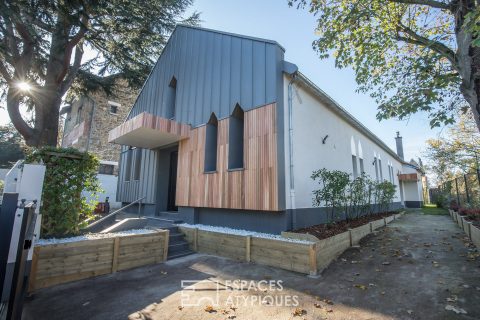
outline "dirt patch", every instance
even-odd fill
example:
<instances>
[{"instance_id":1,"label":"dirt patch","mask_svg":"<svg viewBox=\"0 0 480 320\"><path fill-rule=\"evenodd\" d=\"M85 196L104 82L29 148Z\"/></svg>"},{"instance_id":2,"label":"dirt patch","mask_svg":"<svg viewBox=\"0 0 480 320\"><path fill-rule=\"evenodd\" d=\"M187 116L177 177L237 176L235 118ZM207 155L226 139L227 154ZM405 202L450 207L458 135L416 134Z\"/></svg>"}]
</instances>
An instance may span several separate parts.
<instances>
[{"instance_id":1,"label":"dirt patch","mask_svg":"<svg viewBox=\"0 0 480 320\"><path fill-rule=\"evenodd\" d=\"M299 229L291 231L291 232L309 234L313 235L319 239L323 239L331 237L344 232L350 229L362 226L373 221L388 217L397 213L398 212L387 212L385 213L378 213L378 214L360 217L356 219L347 221L346 220L328 224L321 224Z\"/></svg>"}]
</instances>

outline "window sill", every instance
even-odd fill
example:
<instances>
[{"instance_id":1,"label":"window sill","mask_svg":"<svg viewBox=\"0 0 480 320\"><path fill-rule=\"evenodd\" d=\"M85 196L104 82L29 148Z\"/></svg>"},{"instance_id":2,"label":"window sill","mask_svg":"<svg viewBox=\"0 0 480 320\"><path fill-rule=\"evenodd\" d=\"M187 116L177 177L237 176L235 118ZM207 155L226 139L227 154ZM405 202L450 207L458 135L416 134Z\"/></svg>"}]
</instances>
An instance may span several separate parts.
<instances>
[{"instance_id":1,"label":"window sill","mask_svg":"<svg viewBox=\"0 0 480 320\"><path fill-rule=\"evenodd\" d=\"M227 169L228 172L241 171L245 170L245 168L234 168L230 169Z\"/></svg>"},{"instance_id":2,"label":"window sill","mask_svg":"<svg viewBox=\"0 0 480 320\"><path fill-rule=\"evenodd\" d=\"M212 170L214 171L204 171L204 174L212 174L217 173L217 170Z\"/></svg>"}]
</instances>

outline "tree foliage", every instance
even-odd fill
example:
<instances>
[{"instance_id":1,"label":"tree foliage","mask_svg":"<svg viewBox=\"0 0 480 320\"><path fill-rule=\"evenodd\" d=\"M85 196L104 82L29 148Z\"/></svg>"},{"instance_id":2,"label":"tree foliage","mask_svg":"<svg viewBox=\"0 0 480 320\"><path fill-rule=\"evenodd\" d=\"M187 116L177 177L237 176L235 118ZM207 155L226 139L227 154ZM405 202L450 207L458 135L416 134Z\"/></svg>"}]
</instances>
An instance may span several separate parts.
<instances>
[{"instance_id":1,"label":"tree foliage","mask_svg":"<svg viewBox=\"0 0 480 320\"><path fill-rule=\"evenodd\" d=\"M92 90L99 87L108 90L119 77L127 79L131 87L138 87L142 85L163 48L169 35L177 23L197 24L199 17L197 13L185 19L181 16L193 0L151 0L147 1L101 0L79 0L59 1L21 0L9 1L1 0L0 8L0 87L7 101L7 108L12 122L25 139L26 143L31 146L48 145L55 145L57 137L59 110L62 98L73 85L76 90ZM33 127L25 122L19 110L21 105L27 105L35 115ZM26 86L18 84L29 84L30 89L26 90Z\"/></svg>"},{"instance_id":2,"label":"tree foliage","mask_svg":"<svg viewBox=\"0 0 480 320\"><path fill-rule=\"evenodd\" d=\"M9 168L17 161L24 158L24 151L25 147L21 136L15 129L12 124L8 124L10 125L0 126L0 168Z\"/></svg>"},{"instance_id":3,"label":"tree foliage","mask_svg":"<svg viewBox=\"0 0 480 320\"><path fill-rule=\"evenodd\" d=\"M437 182L440 184L450 180L455 176L461 173L467 173L477 169L480 158L480 134L477 130L476 125L470 114L460 114L457 121L448 129L446 133L436 139L431 139L427 140L427 146L425 155L429 161L428 170L437 178Z\"/></svg>"},{"instance_id":4,"label":"tree foliage","mask_svg":"<svg viewBox=\"0 0 480 320\"><path fill-rule=\"evenodd\" d=\"M80 152L76 149L47 147L37 150L35 150L27 156L26 163L43 163L46 167L45 179L43 186L42 201L41 208L42 220L41 233L42 237L63 237L78 234L81 228L87 225L87 220L93 217L93 209L96 204L95 197L100 190L97 178L97 174L99 165L99 160L91 154ZM82 191L87 192L94 196L89 202L86 197L82 196Z\"/></svg>"},{"instance_id":5,"label":"tree foliage","mask_svg":"<svg viewBox=\"0 0 480 320\"><path fill-rule=\"evenodd\" d=\"M307 8L318 17L316 33L319 37L312 45L322 59L333 55L337 67L341 68L349 66L355 69L359 92L369 92L379 105L377 117L380 120L394 117L403 119L418 111L422 111L428 113L432 127L453 123L454 117L459 109L465 110L466 101L469 105L478 128L480 129L480 3L475 0L388 0L322 0L318 1L296 0L289 0L289 4Z\"/></svg>"}]
</instances>

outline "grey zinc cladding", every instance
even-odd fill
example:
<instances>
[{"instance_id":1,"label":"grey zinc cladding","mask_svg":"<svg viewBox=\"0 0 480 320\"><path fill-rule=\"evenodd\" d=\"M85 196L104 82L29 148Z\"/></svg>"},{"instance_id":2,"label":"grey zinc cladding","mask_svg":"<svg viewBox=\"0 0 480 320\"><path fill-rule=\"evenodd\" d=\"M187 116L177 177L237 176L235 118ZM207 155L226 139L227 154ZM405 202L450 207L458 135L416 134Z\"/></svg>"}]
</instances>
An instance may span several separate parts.
<instances>
[{"instance_id":1,"label":"grey zinc cladding","mask_svg":"<svg viewBox=\"0 0 480 320\"><path fill-rule=\"evenodd\" d=\"M161 55L144 85L127 119L144 112L167 118L169 84L174 76L176 80L175 120L195 127L207 123L213 111L219 119L229 117L237 103L246 111L274 102L278 103L277 118L283 119L283 82L282 74L284 50L279 44L273 41L194 27L179 25L172 34ZM158 152L151 150L143 150L140 181L125 182L125 164L127 147L123 146L121 155L117 201L130 202L146 195L145 203L156 203L155 192L157 181L155 168L158 162ZM280 152L283 144L283 128L279 125L278 146ZM283 160L283 153L278 155L279 165L279 177L282 185L283 175L281 171ZM279 191L284 187L279 184ZM284 124L281 120L277 124Z\"/></svg>"},{"instance_id":2,"label":"grey zinc cladding","mask_svg":"<svg viewBox=\"0 0 480 320\"><path fill-rule=\"evenodd\" d=\"M238 102L245 111L277 101L277 92L276 83L282 72L283 50L279 45L274 42L220 32L206 29L183 26L178 26L171 36L162 54L147 80L134 105L128 118L131 118L145 111L159 116L166 117L167 90L170 82L173 77L177 79L176 116L176 121L190 124L195 127L206 123L213 111L219 119L228 117Z\"/></svg>"}]
</instances>

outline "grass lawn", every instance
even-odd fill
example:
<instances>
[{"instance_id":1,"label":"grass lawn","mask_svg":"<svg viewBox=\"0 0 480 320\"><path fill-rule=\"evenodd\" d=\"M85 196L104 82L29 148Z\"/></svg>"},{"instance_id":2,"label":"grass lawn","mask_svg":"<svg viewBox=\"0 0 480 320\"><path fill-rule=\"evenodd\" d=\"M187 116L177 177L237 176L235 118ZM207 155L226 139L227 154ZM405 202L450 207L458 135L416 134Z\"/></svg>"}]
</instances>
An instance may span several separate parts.
<instances>
[{"instance_id":1,"label":"grass lawn","mask_svg":"<svg viewBox=\"0 0 480 320\"><path fill-rule=\"evenodd\" d=\"M439 208L434 204L426 204L421 209L423 214L428 215L447 215L448 213L447 209Z\"/></svg>"}]
</instances>

